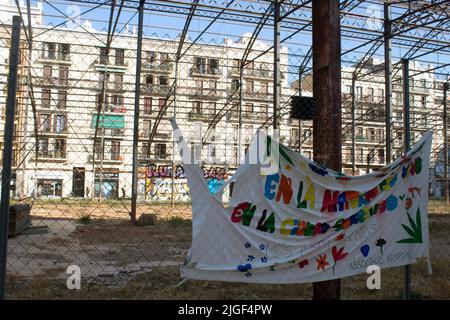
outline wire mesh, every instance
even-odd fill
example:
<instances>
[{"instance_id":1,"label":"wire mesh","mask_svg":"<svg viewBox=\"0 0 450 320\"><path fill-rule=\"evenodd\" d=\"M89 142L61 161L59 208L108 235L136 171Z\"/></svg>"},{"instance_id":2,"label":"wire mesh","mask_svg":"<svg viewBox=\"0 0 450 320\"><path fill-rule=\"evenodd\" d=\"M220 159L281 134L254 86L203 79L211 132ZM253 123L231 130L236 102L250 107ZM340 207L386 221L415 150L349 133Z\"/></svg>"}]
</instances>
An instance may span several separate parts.
<instances>
[{"instance_id":1,"label":"wire mesh","mask_svg":"<svg viewBox=\"0 0 450 320\"><path fill-rule=\"evenodd\" d=\"M174 116L189 141L195 157L199 156L210 191L214 192L235 172L255 130L273 127L274 62L273 33L273 1L250 1L145 1L140 77L139 126L134 128L136 82L138 1L45 1L27 6L22 3L3 1L0 11L0 79L3 90L0 100L4 119L12 11L21 16L24 23L21 47L19 84L15 120L13 177L11 183L11 205L26 204L30 207L31 228L8 240L8 296L22 298L63 297L137 298L204 297L251 297L257 287L257 296L311 298L311 284L278 286L233 285L207 282L190 282L179 285L179 267L184 261L191 242L192 204L183 167L173 141L169 117ZM444 134L444 88L449 72L448 29L449 19L445 1L412 6L392 5L392 89L391 132L392 160L386 157L386 108L383 3L378 1L341 1L342 67L342 144L343 174L358 175L379 169L404 153L402 59L410 59L411 141L418 141L424 131L433 130L429 209L432 275L427 275L428 265L424 260L413 266L412 287L414 298L448 298L449 207L444 200ZM280 102L278 117L281 143L313 158L313 122L290 119L290 97L294 95L312 96L311 1L287 1L281 6ZM364 275L342 279L343 298L402 298L403 268L383 270L382 289L376 292L367 291ZM66 288L67 268L75 264L82 269L82 290L74 292ZM137 200L136 223L132 223L133 148L137 146ZM213 233L211 237L226 244L226 240ZM133 138L134 129L138 132L137 142ZM225 202L232 190L226 189Z\"/></svg>"}]
</instances>

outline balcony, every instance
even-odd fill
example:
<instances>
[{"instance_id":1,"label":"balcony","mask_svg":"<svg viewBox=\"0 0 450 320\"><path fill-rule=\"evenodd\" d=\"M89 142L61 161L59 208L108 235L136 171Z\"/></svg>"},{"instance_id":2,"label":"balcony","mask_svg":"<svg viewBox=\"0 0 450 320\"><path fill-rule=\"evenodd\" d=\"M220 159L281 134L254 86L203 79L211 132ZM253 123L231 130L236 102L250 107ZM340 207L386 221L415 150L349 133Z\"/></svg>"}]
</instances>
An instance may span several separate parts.
<instances>
[{"instance_id":1,"label":"balcony","mask_svg":"<svg viewBox=\"0 0 450 320\"><path fill-rule=\"evenodd\" d=\"M114 164L119 164L123 162L124 161L124 157L118 153L103 153L103 160L102 158L102 154L98 153L97 152L94 156L90 155L89 155L88 159L90 163L91 162L100 163L100 162Z\"/></svg>"},{"instance_id":2,"label":"balcony","mask_svg":"<svg viewBox=\"0 0 450 320\"><path fill-rule=\"evenodd\" d=\"M145 84L141 86L141 94L149 95L153 95L166 96L170 94L171 94L172 88L171 86L165 85L149 84Z\"/></svg>"},{"instance_id":3,"label":"balcony","mask_svg":"<svg viewBox=\"0 0 450 320\"><path fill-rule=\"evenodd\" d=\"M271 99L272 95L266 92L252 91L244 91L243 94L244 101L245 100L251 99L249 100L269 101Z\"/></svg>"},{"instance_id":4,"label":"balcony","mask_svg":"<svg viewBox=\"0 0 450 320\"><path fill-rule=\"evenodd\" d=\"M114 63L116 64L109 64L105 59L101 57L98 62L98 63L94 64L94 67L97 72L116 73L124 73L126 72L128 67L128 63L125 61L118 61Z\"/></svg>"},{"instance_id":5,"label":"balcony","mask_svg":"<svg viewBox=\"0 0 450 320\"><path fill-rule=\"evenodd\" d=\"M53 162L66 161L66 152L62 150L39 150L38 155L38 161L46 161Z\"/></svg>"},{"instance_id":6,"label":"balcony","mask_svg":"<svg viewBox=\"0 0 450 320\"><path fill-rule=\"evenodd\" d=\"M410 84L410 88L409 88L411 93L415 93L428 94L430 90L430 88L426 88L428 87L422 85L418 86L415 86ZM398 91L403 92L403 84L394 84L392 85L393 91Z\"/></svg>"},{"instance_id":7,"label":"balcony","mask_svg":"<svg viewBox=\"0 0 450 320\"><path fill-rule=\"evenodd\" d=\"M59 136L67 136L68 134L68 128L66 127L62 128L46 127L40 127L38 130L39 134L47 136L54 136L52 135Z\"/></svg>"},{"instance_id":8,"label":"balcony","mask_svg":"<svg viewBox=\"0 0 450 320\"><path fill-rule=\"evenodd\" d=\"M190 76L195 77L205 77L218 78L222 77L222 69L220 68L208 68L206 67L202 68L192 67L190 70Z\"/></svg>"},{"instance_id":9,"label":"balcony","mask_svg":"<svg viewBox=\"0 0 450 320\"><path fill-rule=\"evenodd\" d=\"M139 131L139 139L144 140L148 140L150 137L152 130L153 129L144 129ZM156 140L169 140L170 138L170 133L156 132L154 138Z\"/></svg>"},{"instance_id":10,"label":"balcony","mask_svg":"<svg viewBox=\"0 0 450 320\"><path fill-rule=\"evenodd\" d=\"M103 131L103 136L104 138L109 139L123 139L125 136L125 129L113 128L104 128ZM98 138L102 137L102 131L100 127L97 134L97 138ZM93 139L95 135L95 129L93 129L91 135Z\"/></svg>"},{"instance_id":11,"label":"balcony","mask_svg":"<svg viewBox=\"0 0 450 320\"><path fill-rule=\"evenodd\" d=\"M205 88L201 89L197 88L193 88L188 96L192 99L202 99L213 100L217 100L222 98L222 92L216 89Z\"/></svg>"},{"instance_id":12,"label":"balcony","mask_svg":"<svg viewBox=\"0 0 450 320\"><path fill-rule=\"evenodd\" d=\"M211 120L213 116L211 115L200 113L195 111L192 111L188 112L188 120L195 121L206 121Z\"/></svg>"},{"instance_id":13,"label":"balcony","mask_svg":"<svg viewBox=\"0 0 450 320\"><path fill-rule=\"evenodd\" d=\"M104 107L104 111L110 113L126 113L127 110L126 109L124 105L108 104L107 103Z\"/></svg>"},{"instance_id":14,"label":"balcony","mask_svg":"<svg viewBox=\"0 0 450 320\"><path fill-rule=\"evenodd\" d=\"M44 87L50 86L65 87L69 86L69 81L67 78L49 77L45 77L41 76L43 77L34 77L33 80L33 84L37 86L46 86Z\"/></svg>"},{"instance_id":15,"label":"balcony","mask_svg":"<svg viewBox=\"0 0 450 320\"><path fill-rule=\"evenodd\" d=\"M272 72L268 70L256 69L244 69L244 77L250 78L261 79L273 79L273 74Z\"/></svg>"},{"instance_id":16,"label":"balcony","mask_svg":"<svg viewBox=\"0 0 450 320\"><path fill-rule=\"evenodd\" d=\"M244 68L243 73L243 77L257 79L261 79L268 80L273 79L273 72L269 70L257 69ZM240 75L240 68L236 67L232 67L229 71L229 76L235 77L239 77Z\"/></svg>"},{"instance_id":17,"label":"balcony","mask_svg":"<svg viewBox=\"0 0 450 320\"><path fill-rule=\"evenodd\" d=\"M64 64L69 65L73 62L71 62L71 57L69 53L57 52L40 51L39 57L37 61L37 62L41 63L50 64Z\"/></svg>"},{"instance_id":18,"label":"balcony","mask_svg":"<svg viewBox=\"0 0 450 320\"><path fill-rule=\"evenodd\" d=\"M110 91L119 92L123 92L124 90L124 88L123 83L108 81L106 82L105 83L105 90ZM103 81L100 80L100 81L94 83L93 85L93 89L95 90L99 90L101 91L103 87Z\"/></svg>"},{"instance_id":19,"label":"balcony","mask_svg":"<svg viewBox=\"0 0 450 320\"><path fill-rule=\"evenodd\" d=\"M236 122L239 118L239 114L238 111L229 111L226 115L226 119L229 121L236 120Z\"/></svg>"},{"instance_id":20,"label":"balcony","mask_svg":"<svg viewBox=\"0 0 450 320\"><path fill-rule=\"evenodd\" d=\"M168 74L172 72L173 70L173 63L169 62L158 62L154 61L156 62L144 62L142 66L142 71L144 72L148 72L164 74Z\"/></svg>"}]
</instances>

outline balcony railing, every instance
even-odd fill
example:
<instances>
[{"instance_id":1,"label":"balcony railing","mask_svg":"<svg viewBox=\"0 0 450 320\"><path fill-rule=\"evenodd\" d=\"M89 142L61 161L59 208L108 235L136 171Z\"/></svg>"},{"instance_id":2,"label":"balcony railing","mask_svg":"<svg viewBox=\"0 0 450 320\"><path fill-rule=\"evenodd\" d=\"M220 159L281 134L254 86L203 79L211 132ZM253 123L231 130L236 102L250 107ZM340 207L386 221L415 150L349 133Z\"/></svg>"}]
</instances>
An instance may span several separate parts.
<instances>
[{"instance_id":1,"label":"balcony railing","mask_svg":"<svg viewBox=\"0 0 450 320\"><path fill-rule=\"evenodd\" d=\"M268 92L250 91L244 91L243 94L244 99L261 100L267 100L271 99L271 94L267 93Z\"/></svg>"},{"instance_id":2,"label":"balcony railing","mask_svg":"<svg viewBox=\"0 0 450 320\"><path fill-rule=\"evenodd\" d=\"M40 60L48 61L63 62L70 62L71 58L70 54L69 53L57 52L41 51L40 54Z\"/></svg>"},{"instance_id":3,"label":"balcony railing","mask_svg":"<svg viewBox=\"0 0 450 320\"><path fill-rule=\"evenodd\" d=\"M33 82L34 82L35 85L40 86L69 86L69 81L67 78L49 77L35 77Z\"/></svg>"},{"instance_id":4,"label":"balcony railing","mask_svg":"<svg viewBox=\"0 0 450 320\"><path fill-rule=\"evenodd\" d=\"M169 94L171 91L172 86L165 85L149 84L145 84L141 86L142 95L143 94L152 95L161 95L165 96Z\"/></svg>"},{"instance_id":5,"label":"balcony railing","mask_svg":"<svg viewBox=\"0 0 450 320\"><path fill-rule=\"evenodd\" d=\"M122 137L125 135L125 131L124 129L114 128L105 128L103 132L104 137L105 136L118 137Z\"/></svg>"},{"instance_id":6,"label":"balcony railing","mask_svg":"<svg viewBox=\"0 0 450 320\"><path fill-rule=\"evenodd\" d=\"M169 62L144 62L142 68L144 71L148 71L164 73L168 73L172 72L173 68L173 63Z\"/></svg>"},{"instance_id":7,"label":"balcony railing","mask_svg":"<svg viewBox=\"0 0 450 320\"><path fill-rule=\"evenodd\" d=\"M248 77L261 78L265 79L269 79L273 78L273 74L272 72L268 70L256 69L244 69L244 76Z\"/></svg>"},{"instance_id":8,"label":"balcony railing","mask_svg":"<svg viewBox=\"0 0 450 320\"><path fill-rule=\"evenodd\" d=\"M65 160L66 158L66 153L65 151L57 150L40 150L38 153L38 159L41 160L53 160L51 159L60 160Z\"/></svg>"},{"instance_id":9,"label":"balcony railing","mask_svg":"<svg viewBox=\"0 0 450 320\"><path fill-rule=\"evenodd\" d=\"M190 93L191 98L201 98L216 99L220 99L222 95L220 91L216 89L205 88L201 89L197 88L193 88Z\"/></svg>"},{"instance_id":10,"label":"balcony railing","mask_svg":"<svg viewBox=\"0 0 450 320\"><path fill-rule=\"evenodd\" d=\"M220 68L206 68L208 67L202 68L192 67L190 70L190 75L193 76L204 76L221 77L222 75L222 69Z\"/></svg>"},{"instance_id":11,"label":"balcony railing","mask_svg":"<svg viewBox=\"0 0 450 320\"><path fill-rule=\"evenodd\" d=\"M102 154L100 153L96 153L94 156L90 155L89 156L89 161L99 162L103 161L104 162L121 162L125 159L124 158L121 154L117 153L103 153L103 160L102 158Z\"/></svg>"},{"instance_id":12,"label":"balcony railing","mask_svg":"<svg viewBox=\"0 0 450 320\"><path fill-rule=\"evenodd\" d=\"M126 109L124 105L108 104L107 104L104 106L105 112L118 113L126 113Z\"/></svg>"},{"instance_id":13,"label":"balcony railing","mask_svg":"<svg viewBox=\"0 0 450 320\"><path fill-rule=\"evenodd\" d=\"M139 131L139 138L145 140L145 139L149 139L152 131L152 129L144 129ZM170 133L156 132L154 138L157 139L161 139L166 140L170 138Z\"/></svg>"},{"instance_id":14,"label":"balcony railing","mask_svg":"<svg viewBox=\"0 0 450 320\"><path fill-rule=\"evenodd\" d=\"M208 120L212 119L212 115L208 115L208 114L201 113L194 111L190 111L188 114L188 119L191 120Z\"/></svg>"},{"instance_id":15,"label":"balcony railing","mask_svg":"<svg viewBox=\"0 0 450 320\"><path fill-rule=\"evenodd\" d=\"M123 83L114 82L110 81L106 81L108 82L105 82L105 90L114 91L124 91ZM103 85L103 81L101 80L99 80L95 85L95 89L98 90L102 90Z\"/></svg>"},{"instance_id":16,"label":"balcony railing","mask_svg":"<svg viewBox=\"0 0 450 320\"><path fill-rule=\"evenodd\" d=\"M48 134L63 135L67 135L68 133L68 128L66 127L62 128L46 127L40 127L39 129L39 133L44 134Z\"/></svg>"}]
</instances>

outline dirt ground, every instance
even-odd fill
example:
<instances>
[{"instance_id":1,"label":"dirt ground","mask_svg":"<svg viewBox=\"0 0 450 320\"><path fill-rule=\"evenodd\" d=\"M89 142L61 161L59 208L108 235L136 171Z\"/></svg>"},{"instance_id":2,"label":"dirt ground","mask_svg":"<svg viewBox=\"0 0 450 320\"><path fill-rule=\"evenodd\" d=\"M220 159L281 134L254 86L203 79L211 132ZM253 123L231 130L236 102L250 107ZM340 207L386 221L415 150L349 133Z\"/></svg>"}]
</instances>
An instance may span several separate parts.
<instances>
[{"instance_id":1,"label":"dirt ground","mask_svg":"<svg viewBox=\"0 0 450 320\"><path fill-rule=\"evenodd\" d=\"M186 204L171 206L167 204L141 206L140 213L154 213L159 217L155 226L135 226L129 222L128 212L120 202L96 204L63 202L58 204L38 203L32 207L33 226L48 226L50 232L43 234L22 235L9 239L8 266L8 297L22 299L212 299L311 299L311 284L299 285L253 285L190 280L180 285L179 267L183 262L191 241L190 205ZM450 214L431 214L430 220L432 275L427 275L427 263L423 260L413 266L412 288L414 297L420 299L450 299ZM382 290L370 291L366 288L367 275L363 275L342 279L343 298L348 299L397 299L401 297L403 268L382 270ZM66 286L66 267L74 264L80 266L82 273L82 290L68 290ZM90 218L79 220L85 213L89 213Z\"/></svg>"}]
</instances>

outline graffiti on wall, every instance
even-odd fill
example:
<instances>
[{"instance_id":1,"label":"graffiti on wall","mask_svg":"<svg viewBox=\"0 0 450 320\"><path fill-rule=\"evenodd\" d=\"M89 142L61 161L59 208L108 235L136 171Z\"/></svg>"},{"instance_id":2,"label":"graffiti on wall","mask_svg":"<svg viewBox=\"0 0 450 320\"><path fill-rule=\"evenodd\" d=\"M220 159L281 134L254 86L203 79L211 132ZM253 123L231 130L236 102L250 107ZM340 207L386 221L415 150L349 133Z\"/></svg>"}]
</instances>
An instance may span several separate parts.
<instances>
[{"instance_id":1,"label":"graffiti on wall","mask_svg":"<svg viewBox=\"0 0 450 320\"><path fill-rule=\"evenodd\" d=\"M172 200L172 185L174 190L173 199L175 201L189 201L190 199L185 173L184 169L182 165L177 165L173 167L169 164L163 164L159 165L152 163L147 166L146 183L146 195L148 199L162 201L168 201ZM202 167L208 187L211 193L215 194L225 182L228 177L227 169L219 167Z\"/></svg>"}]
</instances>

